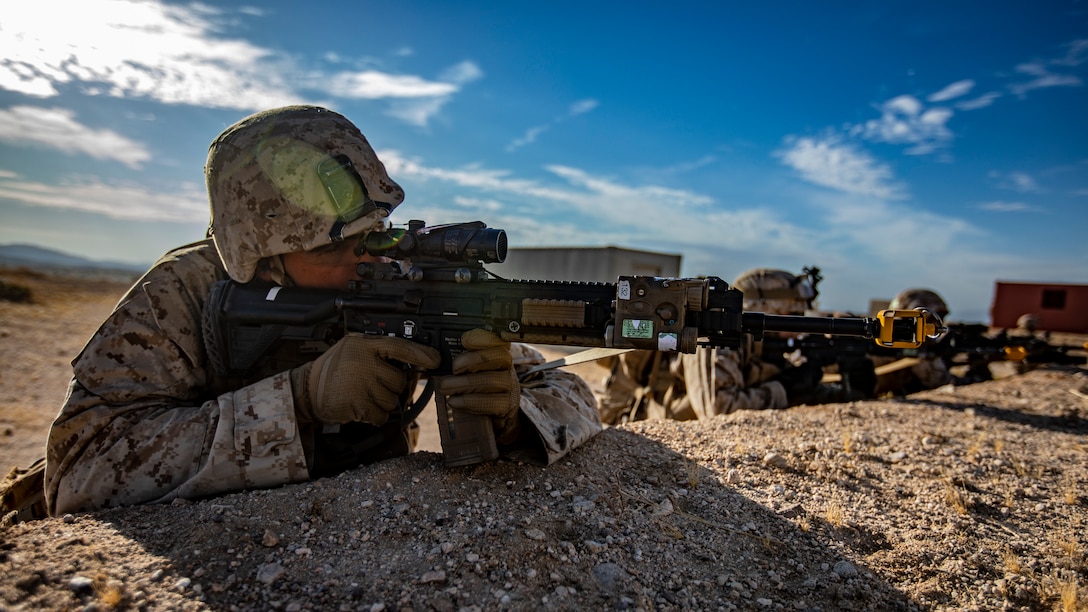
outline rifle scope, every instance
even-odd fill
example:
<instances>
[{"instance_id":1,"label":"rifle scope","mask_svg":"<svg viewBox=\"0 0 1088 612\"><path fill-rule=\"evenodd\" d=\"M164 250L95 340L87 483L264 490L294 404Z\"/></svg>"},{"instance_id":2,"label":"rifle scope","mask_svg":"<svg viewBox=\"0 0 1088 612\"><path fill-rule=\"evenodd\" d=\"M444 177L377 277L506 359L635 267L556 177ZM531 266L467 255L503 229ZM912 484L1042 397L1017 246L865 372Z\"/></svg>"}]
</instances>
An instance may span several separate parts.
<instances>
[{"instance_id":1,"label":"rifle scope","mask_svg":"<svg viewBox=\"0 0 1088 612\"><path fill-rule=\"evenodd\" d=\"M488 228L480 221L426 227L424 221L414 220L409 222L407 229L390 229L384 232L369 232L357 250L376 256L384 256L396 260L410 259L417 264L421 261L441 261L470 264L479 263L502 263L507 256L508 244L506 232L502 229Z\"/></svg>"}]
</instances>

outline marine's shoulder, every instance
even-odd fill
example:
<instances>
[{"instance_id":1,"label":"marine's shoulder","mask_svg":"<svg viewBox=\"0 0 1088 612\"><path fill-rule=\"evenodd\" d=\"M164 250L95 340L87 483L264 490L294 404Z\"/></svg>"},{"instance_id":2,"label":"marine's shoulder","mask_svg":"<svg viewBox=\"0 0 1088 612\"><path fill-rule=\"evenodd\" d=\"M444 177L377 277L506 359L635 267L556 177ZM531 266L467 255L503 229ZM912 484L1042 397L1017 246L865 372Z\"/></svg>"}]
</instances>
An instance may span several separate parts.
<instances>
[{"instance_id":1,"label":"marine's shoulder","mask_svg":"<svg viewBox=\"0 0 1088 612\"><path fill-rule=\"evenodd\" d=\"M176 303L179 299L202 305L209 290L214 283L227 278L227 274L213 242L208 239L172 249L159 258L151 268L137 281L121 303L121 305L138 302L149 299L158 303Z\"/></svg>"},{"instance_id":2,"label":"marine's shoulder","mask_svg":"<svg viewBox=\"0 0 1088 612\"><path fill-rule=\"evenodd\" d=\"M178 247L164 254L152 267L148 274L163 274L179 276L197 275L204 278L225 276L225 268L212 240L208 239Z\"/></svg>"}]
</instances>

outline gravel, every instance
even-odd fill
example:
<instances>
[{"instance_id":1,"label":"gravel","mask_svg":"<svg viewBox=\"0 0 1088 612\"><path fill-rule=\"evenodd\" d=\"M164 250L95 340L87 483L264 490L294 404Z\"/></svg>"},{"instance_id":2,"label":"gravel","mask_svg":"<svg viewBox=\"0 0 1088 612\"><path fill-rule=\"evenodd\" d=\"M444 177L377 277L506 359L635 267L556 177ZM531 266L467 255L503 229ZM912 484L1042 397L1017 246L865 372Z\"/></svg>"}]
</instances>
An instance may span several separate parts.
<instances>
[{"instance_id":1,"label":"gravel","mask_svg":"<svg viewBox=\"0 0 1088 612\"><path fill-rule=\"evenodd\" d=\"M596 609L847 610L1083 610L1088 604L1086 551L1088 374L1077 368L1039 370L983 384L929 391L906 398L728 415L701 422L644 421L608 429L563 461L546 468L504 461L464 468L446 468L437 452L420 452L310 483L226 495L212 499L106 510L15 525L0 530L0 605L3 609L338 610L571 610Z\"/></svg>"}]
</instances>

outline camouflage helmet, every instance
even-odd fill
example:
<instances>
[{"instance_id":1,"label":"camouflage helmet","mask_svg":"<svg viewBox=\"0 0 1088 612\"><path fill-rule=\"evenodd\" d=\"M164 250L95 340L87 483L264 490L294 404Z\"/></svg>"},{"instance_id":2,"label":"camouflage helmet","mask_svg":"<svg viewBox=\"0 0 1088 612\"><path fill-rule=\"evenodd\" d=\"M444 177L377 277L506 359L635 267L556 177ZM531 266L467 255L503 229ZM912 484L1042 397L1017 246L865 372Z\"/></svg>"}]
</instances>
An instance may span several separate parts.
<instances>
[{"instance_id":1,"label":"camouflage helmet","mask_svg":"<svg viewBox=\"0 0 1088 612\"><path fill-rule=\"evenodd\" d=\"M211 209L210 234L231 278L239 282L251 281L260 259L320 247L375 228L405 198L402 188L393 181L360 130L341 114L316 106L291 106L258 112L225 129L210 145L205 174Z\"/></svg>"},{"instance_id":2,"label":"camouflage helmet","mask_svg":"<svg viewBox=\"0 0 1088 612\"><path fill-rule=\"evenodd\" d=\"M763 268L757 268L745 272L736 278L733 285L744 294L743 309L775 314L802 314L810 307L817 294L813 283L807 273L801 276L782 270Z\"/></svg>"},{"instance_id":3,"label":"camouflage helmet","mask_svg":"<svg viewBox=\"0 0 1088 612\"><path fill-rule=\"evenodd\" d=\"M900 292L889 304L889 308L893 310L910 310L918 308L925 308L936 314L943 319L947 317L949 310L944 300L933 290L919 288L912 288Z\"/></svg>"},{"instance_id":4,"label":"camouflage helmet","mask_svg":"<svg viewBox=\"0 0 1088 612\"><path fill-rule=\"evenodd\" d=\"M1040 317L1037 315L1032 313L1028 313L1020 316L1017 320L1017 328L1021 330L1033 332L1039 329L1040 321Z\"/></svg>"}]
</instances>

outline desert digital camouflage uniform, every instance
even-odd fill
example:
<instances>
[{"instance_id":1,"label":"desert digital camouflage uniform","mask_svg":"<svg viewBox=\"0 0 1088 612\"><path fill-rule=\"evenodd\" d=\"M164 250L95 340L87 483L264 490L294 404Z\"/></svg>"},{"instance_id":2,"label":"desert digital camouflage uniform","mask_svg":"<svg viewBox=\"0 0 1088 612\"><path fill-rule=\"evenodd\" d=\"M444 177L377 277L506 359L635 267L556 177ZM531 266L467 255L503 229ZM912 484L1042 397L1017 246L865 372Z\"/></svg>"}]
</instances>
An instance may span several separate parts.
<instances>
[{"instance_id":1,"label":"desert digital camouflage uniform","mask_svg":"<svg viewBox=\"0 0 1088 612\"><path fill-rule=\"evenodd\" d=\"M784 387L772 379L781 369L758 358L758 349L746 335L745 342L739 349L716 349L700 347L692 354L635 350L598 363L610 369L599 402L602 422L609 424L646 419L692 420L742 410L786 408L788 404Z\"/></svg>"},{"instance_id":2,"label":"desert digital camouflage uniform","mask_svg":"<svg viewBox=\"0 0 1088 612\"><path fill-rule=\"evenodd\" d=\"M216 374L206 351L202 326L205 301L214 282L229 278L242 283L251 281L263 260L278 284L287 284L279 254L315 248L374 228L404 197L357 128L339 114L314 107L289 107L256 114L227 129L211 146L206 170L213 216L209 239L168 252L132 287L75 360L68 396L49 433L44 492L50 515L104 507L208 496L232 491L304 481L314 476L307 462L332 435L297 422L289 371L265 372L254 380L230 380ZM508 450L519 458L552 463L601 430L593 394L582 378L553 369L521 387L520 412L537 433L526 446ZM336 153L347 156L377 207L352 217L324 199L311 162ZM365 461L410 452L410 436L398 426L377 432L383 441ZM527 346L512 345L516 369L545 361L540 354Z\"/></svg>"},{"instance_id":3,"label":"desert digital camouflage uniform","mask_svg":"<svg viewBox=\"0 0 1088 612\"><path fill-rule=\"evenodd\" d=\"M936 355L926 355L918 359L910 358L902 363L910 366L880 374L877 380L876 395L903 395L927 389L932 389L951 383L953 378L943 357ZM925 308L935 313L944 321L949 312L944 300L933 290L921 288L913 288L899 292L888 305L891 310L911 310L917 308ZM895 357L871 356L878 372L899 360Z\"/></svg>"}]
</instances>

